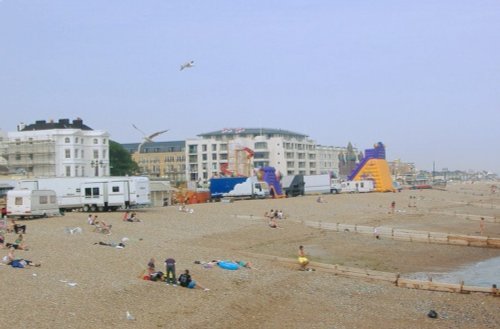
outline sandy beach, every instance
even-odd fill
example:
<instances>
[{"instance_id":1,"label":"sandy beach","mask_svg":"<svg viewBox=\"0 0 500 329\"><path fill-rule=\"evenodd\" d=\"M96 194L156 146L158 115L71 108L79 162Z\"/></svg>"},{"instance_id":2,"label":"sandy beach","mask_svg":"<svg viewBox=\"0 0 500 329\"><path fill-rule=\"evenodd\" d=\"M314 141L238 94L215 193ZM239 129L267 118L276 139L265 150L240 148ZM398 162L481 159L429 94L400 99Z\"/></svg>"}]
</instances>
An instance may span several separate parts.
<instances>
[{"instance_id":1,"label":"sandy beach","mask_svg":"<svg viewBox=\"0 0 500 329\"><path fill-rule=\"evenodd\" d=\"M464 265L500 256L500 249L495 249L400 241L347 232L339 233L305 226L304 221L353 224L471 235L479 235L479 217L486 217L485 236L500 238L500 194L490 194L489 184L453 184L445 190L403 191L399 193L383 193L324 195L324 203L316 203L316 196L281 199L257 200L190 205L194 213L179 212L178 207L148 208L137 211L140 223L122 222L122 212L98 214L100 218L113 225L111 236L95 233L86 221L87 213L68 213L62 217L21 221L28 226L25 240L29 251L15 251L18 257L42 262L42 267L17 269L4 265L0 266L1 307L0 324L4 328L335 328L500 328L500 298L478 293L466 294L437 292L400 288L389 283L342 277L318 269L313 272L298 271L299 265L270 260L269 256L296 258L299 244L303 246L312 261L409 275L416 272L437 273L450 271ZM156 266L164 271L163 261L170 256L177 260L177 276L185 269L189 269L196 281L211 290L188 289L137 278L151 257L156 258ZM193 262L213 259L243 260L252 262L254 269L224 270L216 267L208 269ZM261 217L271 209L282 209L287 217L278 223L283 229L271 229ZM95 245L96 241L119 243L125 236L128 240L124 249ZM66 228L82 227L81 234L67 234ZM432 309L438 313L438 319L427 318L427 313ZM390 203L396 201L395 214L390 214ZM13 242L16 236L8 232L6 242ZM136 320L125 319L127 310ZM414 198L417 207L407 207ZM8 253L4 248L0 253L1 258Z\"/></svg>"}]
</instances>

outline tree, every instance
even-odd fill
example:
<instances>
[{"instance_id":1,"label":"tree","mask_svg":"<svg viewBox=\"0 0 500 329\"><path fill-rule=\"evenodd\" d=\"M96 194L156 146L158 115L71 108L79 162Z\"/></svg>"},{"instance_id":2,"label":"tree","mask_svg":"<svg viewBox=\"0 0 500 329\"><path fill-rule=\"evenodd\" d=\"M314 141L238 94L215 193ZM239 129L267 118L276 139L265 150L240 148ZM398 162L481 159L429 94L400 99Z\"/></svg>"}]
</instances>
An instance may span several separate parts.
<instances>
[{"instance_id":1,"label":"tree","mask_svg":"<svg viewBox=\"0 0 500 329\"><path fill-rule=\"evenodd\" d=\"M139 169L138 164L132 160L130 153L118 143L114 141L110 140L109 148L110 164L110 174L113 176L119 176L132 175L136 173Z\"/></svg>"}]
</instances>

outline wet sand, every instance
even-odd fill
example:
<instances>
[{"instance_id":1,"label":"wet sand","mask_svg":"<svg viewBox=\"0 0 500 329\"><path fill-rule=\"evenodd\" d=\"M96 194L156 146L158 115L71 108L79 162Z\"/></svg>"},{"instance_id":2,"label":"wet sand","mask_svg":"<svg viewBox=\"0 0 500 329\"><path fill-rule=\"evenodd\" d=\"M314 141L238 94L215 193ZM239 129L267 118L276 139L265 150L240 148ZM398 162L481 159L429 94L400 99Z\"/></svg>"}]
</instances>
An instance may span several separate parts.
<instances>
[{"instance_id":1,"label":"wet sand","mask_svg":"<svg viewBox=\"0 0 500 329\"><path fill-rule=\"evenodd\" d=\"M417 272L446 272L465 264L500 256L500 250L399 241L348 232L339 233L307 227L300 222L305 220L475 235L479 234L479 215L487 218L485 235L500 238L500 223L493 221L500 216L500 195L491 195L488 184L459 184L448 186L446 191L430 190L393 193L324 195L325 203L317 203L315 196L273 200L258 200L192 205L194 214L182 213L175 207L142 209L137 213L143 223L128 223L121 220L122 213L103 213L98 216L114 226L110 236L92 232L85 213L68 213L63 217L24 221L29 226L25 239L31 250L15 252L17 256L43 263L40 268L17 269L0 265L0 289L2 293L0 322L2 327L35 328L227 328L494 328L500 327L500 298L479 294L465 295L398 288L388 283L340 277L320 270L313 272L298 271L298 266L267 260L266 255L295 258L298 246L303 244L312 261L406 274ZM194 279L211 290L187 289L139 279L139 275L151 257L156 257L156 266L164 270L163 262L168 256L177 259L177 276L184 269L190 269ZM214 259L242 259L252 262L255 268L229 271L218 268L206 269L193 261L208 261ZM272 229L260 218L269 209L283 209L287 217L278 223L284 229ZM124 249L95 245L96 241L118 242L124 237L130 239ZM65 228L80 226L84 231L80 234L66 234ZM437 311L439 319L430 319L426 315L431 308ZM389 214L391 201L396 201L396 213ZM408 207L410 196L415 197L417 207ZM13 242L15 234L6 234L6 242ZM137 320L126 320L126 311L130 312ZM2 257L8 252L0 249Z\"/></svg>"}]
</instances>

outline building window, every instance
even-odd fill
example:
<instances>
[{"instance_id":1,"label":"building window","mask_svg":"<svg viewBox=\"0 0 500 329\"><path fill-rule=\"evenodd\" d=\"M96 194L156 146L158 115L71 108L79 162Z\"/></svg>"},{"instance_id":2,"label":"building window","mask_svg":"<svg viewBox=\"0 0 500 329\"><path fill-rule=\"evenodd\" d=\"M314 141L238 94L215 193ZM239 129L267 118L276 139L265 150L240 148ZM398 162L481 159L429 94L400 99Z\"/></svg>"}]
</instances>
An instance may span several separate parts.
<instances>
[{"instance_id":1,"label":"building window","mask_svg":"<svg viewBox=\"0 0 500 329\"><path fill-rule=\"evenodd\" d=\"M206 152L207 150L207 145L202 145L202 152Z\"/></svg>"},{"instance_id":2,"label":"building window","mask_svg":"<svg viewBox=\"0 0 500 329\"><path fill-rule=\"evenodd\" d=\"M105 146L107 142L107 140L105 139L103 139L102 142Z\"/></svg>"},{"instance_id":3,"label":"building window","mask_svg":"<svg viewBox=\"0 0 500 329\"><path fill-rule=\"evenodd\" d=\"M287 164L288 169L289 168L293 168L294 166L294 162L292 161L288 161Z\"/></svg>"},{"instance_id":4,"label":"building window","mask_svg":"<svg viewBox=\"0 0 500 329\"><path fill-rule=\"evenodd\" d=\"M255 149L267 149L267 142L256 142L255 145Z\"/></svg>"},{"instance_id":5,"label":"building window","mask_svg":"<svg viewBox=\"0 0 500 329\"><path fill-rule=\"evenodd\" d=\"M67 159L71 158L71 150L69 149L65 149L65 158Z\"/></svg>"},{"instance_id":6,"label":"building window","mask_svg":"<svg viewBox=\"0 0 500 329\"><path fill-rule=\"evenodd\" d=\"M207 161L207 154L202 154L202 161Z\"/></svg>"},{"instance_id":7,"label":"building window","mask_svg":"<svg viewBox=\"0 0 500 329\"><path fill-rule=\"evenodd\" d=\"M75 176L77 177L79 173L79 166L75 166Z\"/></svg>"},{"instance_id":8,"label":"building window","mask_svg":"<svg viewBox=\"0 0 500 329\"><path fill-rule=\"evenodd\" d=\"M228 148L227 144L220 144L220 151L227 151L228 149Z\"/></svg>"},{"instance_id":9,"label":"building window","mask_svg":"<svg viewBox=\"0 0 500 329\"><path fill-rule=\"evenodd\" d=\"M197 153L197 145L189 145L189 153Z\"/></svg>"},{"instance_id":10,"label":"building window","mask_svg":"<svg viewBox=\"0 0 500 329\"><path fill-rule=\"evenodd\" d=\"M77 137L75 137L75 143L76 145L79 141L79 138Z\"/></svg>"},{"instance_id":11,"label":"building window","mask_svg":"<svg viewBox=\"0 0 500 329\"><path fill-rule=\"evenodd\" d=\"M98 139L94 138L96 139L93 139L93 143L95 144L98 144Z\"/></svg>"},{"instance_id":12,"label":"building window","mask_svg":"<svg viewBox=\"0 0 500 329\"><path fill-rule=\"evenodd\" d=\"M212 153L212 160L215 161L217 160L217 154L216 153Z\"/></svg>"},{"instance_id":13,"label":"building window","mask_svg":"<svg viewBox=\"0 0 500 329\"><path fill-rule=\"evenodd\" d=\"M33 160L34 156L31 152L29 155L29 159L32 160Z\"/></svg>"},{"instance_id":14,"label":"building window","mask_svg":"<svg viewBox=\"0 0 500 329\"><path fill-rule=\"evenodd\" d=\"M94 150L93 153L93 157L94 159L98 159L99 158L99 154L98 150Z\"/></svg>"},{"instance_id":15,"label":"building window","mask_svg":"<svg viewBox=\"0 0 500 329\"><path fill-rule=\"evenodd\" d=\"M220 160L228 160L228 155L226 154L220 154Z\"/></svg>"},{"instance_id":16,"label":"building window","mask_svg":"<svg viewBox=\"0 0 500 329\"><path fill-rule=\"evenodd\" d=\"M78 149L75 149L74 152L74 157L75 159L78 158Z\"/></svg>"},{"instance_id":17,"label":"building window","mask_svg":"<svg viewBox=\"0 0 500 329\"><path fill-rule=\"evenodd\" d=\"M106 150L102 150L102 158L105 159L106 157L107 151Z\"/></svg>"},{"instance_id":18,"label":"building window","mask_svg":"<svg viewBox=\"0 0 500 329\"><path fill-rule=\"evenodd\" d=\"M66 177L70 177L71 175L71 168L70 166L66 166L65 168L66 172Z\"/></svg>"},{"instance_id":19,"label":"building window","mask_svg":"<svg viewBox=\"0 0 500 329\"><path fill-rule=\"evenodd\" d=\"M212 144L211 147L212 151L214 151L214 153L217 149L217 144Z\"/></svg>"},{"instance_id":20,"label":"building window","mask_svg":"<svg viewBox=\"0 0 500 329\"><path fill-rule=\"evenodd\" d=\"M65 143L70 143L70 138L68 137L65 138Z\"/></svg>"},{"instance_id":21,"label":"building window","mask_svg":"<svg viewBox=\"0 0 500 329\"><path fill-rule=\"evenodd\" d=\"M81 158L84 159L84 151L82 148L81 153Z\"/></svg>"}]
</instances>

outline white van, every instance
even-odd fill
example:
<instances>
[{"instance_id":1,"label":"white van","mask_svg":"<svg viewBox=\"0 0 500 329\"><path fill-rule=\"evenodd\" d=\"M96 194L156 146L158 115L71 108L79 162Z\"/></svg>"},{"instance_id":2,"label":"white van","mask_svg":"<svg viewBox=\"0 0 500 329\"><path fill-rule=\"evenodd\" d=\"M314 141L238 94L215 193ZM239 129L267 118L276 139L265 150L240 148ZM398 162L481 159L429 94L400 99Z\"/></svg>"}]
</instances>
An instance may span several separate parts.
<instances>
[{"instance_id":1,"label":"white van","mask_svg":"<svg viewBox=\"0 0 500 329\"><path fill-rule=\"evenodd\" d=\"M17 190L11 190L7 192L7 216L12 217L27 218L59 216L60 212L57 199L56 192L52 190L38 190L21 189Z\"/></svg>"}]
</instances>

